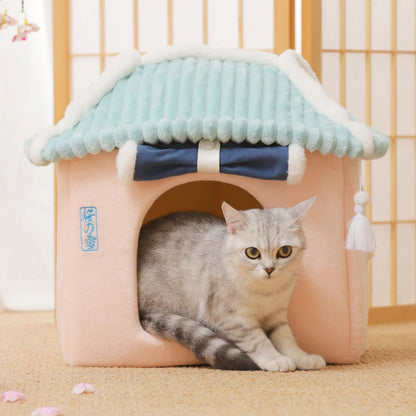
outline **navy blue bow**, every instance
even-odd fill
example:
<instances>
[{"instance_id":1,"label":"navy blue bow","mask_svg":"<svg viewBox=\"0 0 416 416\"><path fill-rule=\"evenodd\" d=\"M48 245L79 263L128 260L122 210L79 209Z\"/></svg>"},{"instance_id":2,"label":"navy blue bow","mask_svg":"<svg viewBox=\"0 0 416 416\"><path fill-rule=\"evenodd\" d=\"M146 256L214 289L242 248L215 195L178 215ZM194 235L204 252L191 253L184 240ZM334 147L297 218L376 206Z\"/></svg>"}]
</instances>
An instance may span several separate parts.
<instances>
[{"instance_id":1,"label":"navy blue bow","mask_svg":"<svg viewBox=\"0 0 416 416\"><path fill-rule=\"evenodd\" d=\"M222 173L246 176L259 179L280 180L286 180L288 175L288 147L273 145L268 146L230 143L221 144L219 159L219 171ZM198 154L198 145L191 143L187 144L157 145L159 146L138 145L135 165L134 180L141 181L154 180L174 176L197 172Z\"/></svg>"}]
</instances>

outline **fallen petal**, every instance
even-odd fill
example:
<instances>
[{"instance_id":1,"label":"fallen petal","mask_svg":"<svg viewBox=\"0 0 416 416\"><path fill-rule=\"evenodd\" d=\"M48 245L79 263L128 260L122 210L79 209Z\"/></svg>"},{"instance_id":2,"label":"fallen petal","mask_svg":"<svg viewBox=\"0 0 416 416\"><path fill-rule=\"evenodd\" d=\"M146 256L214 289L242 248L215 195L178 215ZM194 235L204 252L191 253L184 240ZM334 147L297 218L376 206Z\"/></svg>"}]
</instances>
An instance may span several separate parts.
<instances>
[{"instance_id":1,"label":"fallen petal","mask_svg":"<svg viewBox=\"0 0 416 416\"><path fill-rule=\"evenodd\" d=\"M39 408L38 408L31 413L31 416L63 416L62 410L57 407L41 407Z\"/></svg>"},{"instance_id":2,"label":"fallen petal","mask_svg":"<svg viewBox=\"0 0 416 416\"><path fill-rule=\"evenodd\" d=\"M96 388L92 385L87 383L78 383L72 390L72 394L92 393L96 393L97 392Z\"/></svg>"},{"instance_id":3,"label":"fallen petal","mask_svg":"<svg viewBox=\"0 0 416 416\"><path fill-rule=\"evenodd\" d=\"M27 400L27 397L22 393L14 391L7 391L2 394L1 399L4 402L14 402L20 400Z\"/></svg>"},{"instance_id":4,"label":"fallen petal","mask_svg":"<svg viewBox=\"0 0 416 416\"><path fill-rule=\"evenodd\" d=\"M27 400L27 398L25 394L19 392L13 391L6 391L8 392L4 392L1 396L1 400L4 402L15 402L19 400Z\"/></svg>"}]
</instances>

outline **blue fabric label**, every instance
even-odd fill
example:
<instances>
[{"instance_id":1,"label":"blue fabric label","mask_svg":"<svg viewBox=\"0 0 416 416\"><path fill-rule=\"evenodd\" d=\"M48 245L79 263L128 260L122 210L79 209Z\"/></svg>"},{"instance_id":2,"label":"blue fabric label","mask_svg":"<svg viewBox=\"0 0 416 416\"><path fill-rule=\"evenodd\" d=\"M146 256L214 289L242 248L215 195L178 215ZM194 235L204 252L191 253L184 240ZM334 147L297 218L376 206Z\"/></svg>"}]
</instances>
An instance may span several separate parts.
<instances>
[{"instance_id":1,"label":"blue fabric label","mask_svg":"<svg viewBox=\"0 0 416 416\"><path fill-rule=\"evenodd\" d=\"M98 232L97 211L97 207L80 207L80 221L81 243L81 247L82 251L87 252L98 251L99 247Z\"/></svg>"}]
</instances>

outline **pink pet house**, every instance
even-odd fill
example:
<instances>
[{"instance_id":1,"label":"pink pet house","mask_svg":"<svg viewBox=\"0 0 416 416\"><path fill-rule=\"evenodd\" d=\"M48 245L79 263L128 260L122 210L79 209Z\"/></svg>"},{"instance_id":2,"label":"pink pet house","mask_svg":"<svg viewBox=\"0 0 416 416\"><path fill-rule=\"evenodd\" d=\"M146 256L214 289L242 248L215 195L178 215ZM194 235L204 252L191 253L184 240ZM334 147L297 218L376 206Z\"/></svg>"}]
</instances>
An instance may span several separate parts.
<instances>
[{"instance_id":1,"label":"pink pet house","mask_svg":"<svg viewBox=\"0 0 416 416\"><path fill-rule=\"evenodd\" d=\"M128 366L166 366L198 363L192 353L178 344L154 337L141 329L138 311L136 264L140 226L151 219L178 210L200 210L220 215L220 204L224 199L239 209L289 206L316 194L316 201L304 222L308 244L289 311L291 324L299 344L308 352L319 353L330 363L354 363L364 351L367 322L367 279L365 254L345 249L347 223L354 215L353 196L360 186L359 171L360 160L384 156L389 146L387 138L355 120L341 107L328 98L308 64L295 52L290 50L280 55L240 50L220 50L202 47L183 49L172 47L142 56L136 51L120 55L86 92L69 104L64 119L27 141L26 150L27 157L38 166L56 162L58 179L57 304L57 322L65 362L72 365Z\"/></svg>"}]
</instances>

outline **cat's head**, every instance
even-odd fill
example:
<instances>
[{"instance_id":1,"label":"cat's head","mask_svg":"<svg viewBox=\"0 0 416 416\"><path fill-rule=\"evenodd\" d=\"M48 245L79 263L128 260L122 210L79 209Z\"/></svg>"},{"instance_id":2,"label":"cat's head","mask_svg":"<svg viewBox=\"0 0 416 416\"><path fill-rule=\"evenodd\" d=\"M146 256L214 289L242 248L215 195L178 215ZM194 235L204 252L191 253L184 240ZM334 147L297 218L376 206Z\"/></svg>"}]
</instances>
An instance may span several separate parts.
<instances>
[{"instance_id":1,"label":"cat's head","mask_svg":"<svg viewBox=\"0 0 416 416\"><path fill-rule=\"evenodd\" d=\"M290 208L256 209L244 211L238 211L225 202L221 204L228 231L225 245L227 261L238 273L247 278L262 279L274 279L296 273L302 253L306 245L305 237L302 227L302 219L314 202L315 196Z\"/></svg>"}]
</instances>

